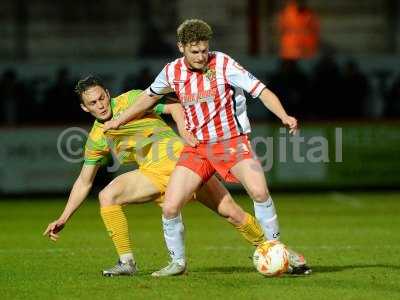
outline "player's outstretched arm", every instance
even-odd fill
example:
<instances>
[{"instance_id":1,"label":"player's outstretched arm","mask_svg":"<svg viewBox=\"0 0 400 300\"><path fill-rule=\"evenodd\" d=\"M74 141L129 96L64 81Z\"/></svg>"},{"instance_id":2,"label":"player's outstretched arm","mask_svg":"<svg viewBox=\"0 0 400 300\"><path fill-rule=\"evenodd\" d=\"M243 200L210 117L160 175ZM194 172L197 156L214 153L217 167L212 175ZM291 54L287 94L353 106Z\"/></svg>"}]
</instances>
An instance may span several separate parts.
<instances>
[{"instance_id":1,"label":"player's outstretched arm","mask_svg":"<svg viewBox=\"0 0 400 300\"><path fill-rule=\"evenodd\" d=\"M56 241L59 237L58 232L61 231L69 219L82 203L90 192L93 182L99 168L99 166L95 165L83 165L82 169L80 174L76 180L70 193L68 201L61 216L56 220L50 223L49 224L43 234L44 236L48 236L51 240Z\"/></svg>"},{"instance_id":2,"label":"player's outstretched arm","mask_svg":"<svg viewBox=\"0 0 400 300\"><path fill-rule=\"evenodd\" d=\"M171 114L171 115L175 122L176 123L179 134L184 140L187 144L193 147L197 145L199 143L192 133L187 130L186 129L185 121L184 116L184 112L182 107L180 103L175 103L171 104L165 104L163 113L167 114Z\"/></svg>"},{"instance_id":3,"label":"player's outstretched arm","mask_svg":"<svg viewBox=\"0 0 400 300\"><path fill-rule=\"evenodd\" d=\"M136 101L129 107L117 118L113 120L108 121L104 123L104 131L112 129L116 129L132 120L137 118L140 116L152 107L153 107L156 102L162 97L160 96L149 96L144 90L138 97Z\"/></svg>"},{"instance_id":4,"label":"player's outstretched arm","mask_svg":"<svg viewBox=\"0 0 400 300\"><path fill-rule=\"evenodd\" d=\"M280 101L276 95L273 92L266 88L264 88L259 97L263 104L280 119L284 125L289 127L289 131L291 134L295 134L298 128L298 124L297 119L293 117L288 115L282 105Z\"/></svg>"}]
</instances>

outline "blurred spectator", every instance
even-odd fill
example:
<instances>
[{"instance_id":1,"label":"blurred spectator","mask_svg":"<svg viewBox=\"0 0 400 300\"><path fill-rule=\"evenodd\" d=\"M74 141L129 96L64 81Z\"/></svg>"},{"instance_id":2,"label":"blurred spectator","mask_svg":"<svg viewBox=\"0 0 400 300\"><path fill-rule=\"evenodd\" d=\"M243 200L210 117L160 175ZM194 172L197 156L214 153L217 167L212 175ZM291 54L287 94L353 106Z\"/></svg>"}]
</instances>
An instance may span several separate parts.
<instances>
[{"instance_id":1,"label":"blurred spectator","mask_svg":"<svg viewBox=\"0 0 400 300\"><path fill-rule=\"evenodd\" d=\"M348 61L344 66L343 79L343 91L342 100L338 102L343 102L343 110L341 115L345 117L361 117L365 115L365 111L369 89L369 83L366 77L360 70L356 62L352 61Z\"/></svg>"},{"instance_id":2,"label":"blurred spectator","mask_svg":"<svg viewBox=\"0 0 400 300\"><path fill-rule=\"evenodd\" d=\"M310 117L319 119L326 117L336 117L340 116L344 108L341 102L343 98L343 94L342 90L343 80L338 66L332 54L324 54L316 64L313 70L311 88L311 98L305 103L306 109Z\"/></svg>"},{"instance_id":3,"label":"blurred spectator","mask_svg":"<svg viewBox=\"0 0 400 300\"><path fill-rule=\"evenodd\" d=\"M385 115L389 117L400 117L400 74L399 74L394 81L391 87L387 96L387 99L385 111Z\"/></svg>"},{"instance_id":4,"label":"blurred spectator","mask_svg":"<svg viewBox=\"0 0 400 300\"><path fill-rule=\"evenodd\" d=\"M23 84L17 79L17 73L13 69L9 69L4 72L0 81L0 97L2 105L1 109L2 113L0 117L1 118L0 122L6 125L13 126L17 124L22 118L21 111L29 111L29 108L23 107L22 102L24 101L25 91Z\"/></svg>"},{"instance_id":5,"label":"blurred spectator","mask_svg":"<svg viewBox=\"0 0 400 300\"><path fill-rule=\"evenodd\" d=\"M319 21L317 16L306 4L306 0L290 0L280 13L278 19L278 26L280 37L280 57L284 59L291 59L295 60L303 58L309 58L313 57L317 54L319 46Z\"/></svg>"},{"instance_id":6,"label":"blurred spectator","mask_svg":"<svg viewBox=\"0 0 400 300\"><path fill-rule=\"evenodd\" d=\"M73 123L82 119L83 114L80 110L78 96L74 92L74 86L73 81L70 77L69 69L65 68L60 68L57 73L55 82L50 86L46 92L44 104L44 109L39 117L40 120L51 121L57 123L61 123L68 122Z\"/></svg>"},{"instance_id":7,"label":"blurred spectator","mask_svg":"<svg viewBox=\"0 0 400 300\"><path fill-rule=\"evenodd\" d=\"M274 74L272 74L270 81L270 86L271 90L278 95L284 105L290 113L295 115L301 118L304 111L302 105L307 101L307 97L309 86L309 81L307 77L298 66L297 61L293 60L282 60L279 65L279 67Z\"/></svg>"}]
</instances>

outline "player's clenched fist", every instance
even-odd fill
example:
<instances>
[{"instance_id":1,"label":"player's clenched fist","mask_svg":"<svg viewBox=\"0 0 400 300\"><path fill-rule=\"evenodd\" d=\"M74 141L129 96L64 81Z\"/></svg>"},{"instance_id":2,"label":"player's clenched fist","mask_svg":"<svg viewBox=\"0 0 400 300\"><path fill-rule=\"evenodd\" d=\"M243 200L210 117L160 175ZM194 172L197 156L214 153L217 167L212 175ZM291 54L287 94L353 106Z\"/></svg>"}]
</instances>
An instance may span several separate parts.
<instances>
[{"instance_id":1,"label":"player's clenched fist","mask_svg":"<svg viewBox=\"0 0 400 300\"><path fill-rule=\"evenodd\" d=\"M298 123L296 118L289 116L285 116L287 117L282 118L282 122L285 126L289 127L289 133L295 135L298 129Z\"/></svg>"},{"instance_id":2,"label":"player's clenched fist","mask_svg":"<svg viewBox=\"0 0 400 300\"><path fill-rule=\"evenodd\" d=\"M121 124L116 120L111 120L104 123L103 131L105 132L109 130L116 129L118 129L119 128Z\"/></svg>"},{"instance_id":3,"label":"player's clenched fist","mask_svg":"<svg viewBox=\"0 0 400 300\"><path fill-rule=\"evenodd\" d=\"M196 147L199 143L199 142L193 134L185 129L186 128L182 128L179 126L177 126L178 131L181 137L183 138L184 142L192 147Z\"/></svg>"},{"instance_id":4,"label":"player's clenched fist","mask_svg":"<svg viewBox=\"0 0 400 300\"><path fill-rule=\"evenodd\" d=\"M59 237L59 235L57 233L61 231L64 227L65 225L65 221L61 220L56 220L48 225L46 230L44 231L43 236L48 236L51 240L56 241Z\"/></svg>"}]
</instances>

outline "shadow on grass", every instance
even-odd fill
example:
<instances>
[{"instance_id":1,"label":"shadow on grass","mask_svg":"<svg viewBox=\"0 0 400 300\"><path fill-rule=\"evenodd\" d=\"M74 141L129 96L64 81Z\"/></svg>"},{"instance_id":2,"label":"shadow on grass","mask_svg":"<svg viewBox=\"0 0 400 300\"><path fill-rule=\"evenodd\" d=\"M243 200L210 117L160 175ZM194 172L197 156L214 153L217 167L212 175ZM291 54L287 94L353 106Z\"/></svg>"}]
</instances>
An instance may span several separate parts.
<instances>
[{"instance_id":1,"label":"shadow on grass","mask_svg":"<svg viewBox=\"0 0 400 300\"><path fill-rule=\"evenodd\" d=\"M242 266L223 266L219 267L213 267L197 268L189 271L192 273L218 273L222 274L241 273L253 273L255 272L255 268L250 266L246 267Z\"/></svg>"},{"instance_id":2,"label":"shadow on grass","mask_svg":"<svg viewBox=\"0 0 400 300\"><path fill-rule=\"evenodd\" d=\"M400 271L400 265L374 264L353 264L355 265L335 266L311 266L314 274L317 273L329 273L340 272L348 270L357 269L380 268L395 271ZM218 273L222 274L241 273L254 273L256 268L249 266L221 266L219 267L212 267L198 268L190 270L191 273Z\"/></svg>"},{"instance_id":3,"label":"shadow on grass","mask_svg":"<svg viewBox=\"0 0 400 300\"><path fill-rule=\"evenodd\" d=\"M320 266L316 265L312 266L313 274L322 273L331 273L340 272L348 270L364 269L373 268L379 268L396 271L400 271L400 265L372 264L366 264L364 265L357 265L335 266ZM205 267L192 269L190 268L187 273L203 273L226 274L235 274L242 273L240 274L251 273L255 273L256 271L254 267L250 266L220 266L218 267ZM150 275L154 270L144 270L139 274L146 276ZM300 276L286 275L294 278L297 277L307 277L309 276Z\"/></svg>"},{"instance_id":4,"label":"shadow on grass","mask_svg":"<svg viewBox=\"0 0 400 300\"><path fill-rule=\"evenodd\" d=\"M377 264L358 264L360 265L355 265L335 266L312 266L313 273L322 273L339 272L347 270L358 269L379 268L387 269L392 270L400 270L400 266L398 265Z\"/></svg>"}]
</instances>

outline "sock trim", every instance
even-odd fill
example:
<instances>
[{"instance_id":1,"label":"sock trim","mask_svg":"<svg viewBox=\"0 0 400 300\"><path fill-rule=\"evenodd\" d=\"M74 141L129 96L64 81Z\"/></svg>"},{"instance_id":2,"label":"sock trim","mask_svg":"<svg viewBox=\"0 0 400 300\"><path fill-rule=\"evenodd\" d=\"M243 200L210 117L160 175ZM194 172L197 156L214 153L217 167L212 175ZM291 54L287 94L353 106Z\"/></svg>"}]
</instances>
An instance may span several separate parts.
<instances>
[{"instance_id":1,"label":"sock trim","mask_svg":"<svg viewBox=\"0 0 400 300\"><path fill-rule=\"evenodd\" d=\"M106 206L100 208L101 212L106 212L104 213L115 211L121 209L122 211L122 206L117 204L114 205Z\"/></svg>"},{"instance_id":2,"label":"sock trim","mask_svg":"<svg viewBox=\"0 0 400 300\"><path fill-rule=\"evenodd\" d=\"M267 208L271 206L272 203L273 205L273 201L271 197L268 197L265 201L261 202L259 202L253 201L254 205L256 206L267 207Z\"/></svg>"},{"instance_id":3,"label":"sock trim","mask_svg":"<svg viewBox=\"0 0 400 300\"><path fill-rule=\"evenodd\" d=\"M163 214L162 216L162 219L163 223L170 224L175 224L182 223L182 218L180 213L177 217L169 219L165 218Z\"/></svg>"}]
</instances>

